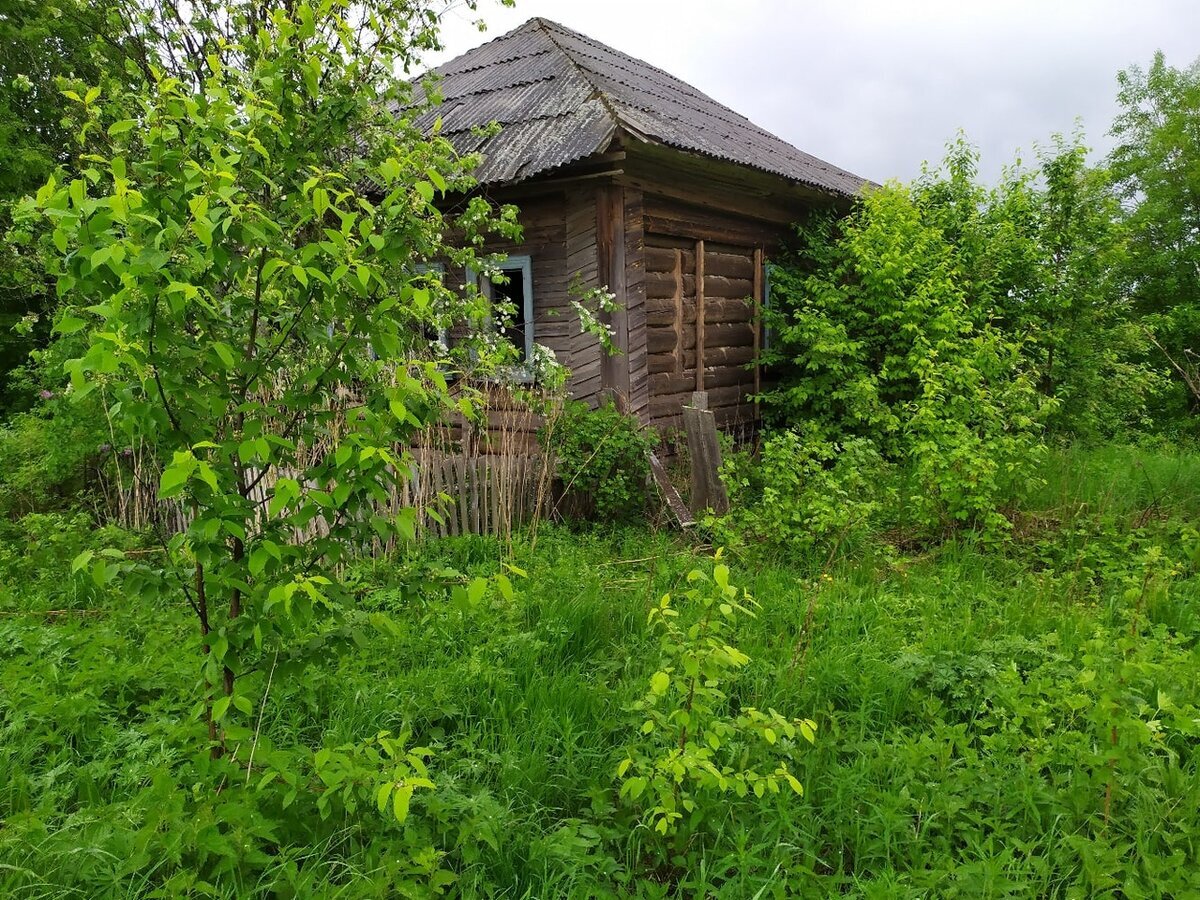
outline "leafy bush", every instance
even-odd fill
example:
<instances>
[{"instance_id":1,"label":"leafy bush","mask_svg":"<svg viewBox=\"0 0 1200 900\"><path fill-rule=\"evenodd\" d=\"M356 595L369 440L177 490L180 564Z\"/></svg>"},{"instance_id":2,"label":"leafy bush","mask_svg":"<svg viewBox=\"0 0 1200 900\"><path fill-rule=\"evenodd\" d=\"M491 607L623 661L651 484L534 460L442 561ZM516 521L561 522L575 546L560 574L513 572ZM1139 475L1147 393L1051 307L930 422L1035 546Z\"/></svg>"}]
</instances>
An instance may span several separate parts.
<instances>
[{"instance_id":1,"label":"leafy bush","mask_svg":"<svg viewBox=\"0 0 1200 900\"><path fill-rule=\"evenodd\" d=\"M579 509L590 510L601 521L626 521L640 516L645 512L649 471L648 453L654 448L655 439L632 417L624 414L611 401L593 411L583 402L567 403L561 416L547 422L539 433L543 446L553 450L565 497Z\"/></svg>"},{"instance_id":2,"label":"leafy bush","mask_svg":"<svg viewBox=\"0 0 1200 900\"><path fill-rule=\"evenodd\" d=\"M991 283L981 278L982 263L970 256L975 244L951 230L946 220L959 198L942 198L937 183L909 188L894 183L869 192L845 220L817 219L800 231L801 248L771 276L779 361L786 363L782 384L765 396L779 423L809 423L821 441L840 442L853 437L869 439L884 458L910 473L905 502L917 527L939 531L956 523L979 524L996 532L1005 526L996 510L1010 498L1013 486L1035 476L1044 419L1054 400L1039 395L1023 354L1024 340L1001 331L990 320ZM1002 255L985 266L1003 271L1019 261Z\"/></svg>"},{"instance_id":3,"label":"leafy bush","mask_svg":"<svg viewBox=\"0 0 1200 900\"><path fill-rule=\"evenodd\" d=\"M96 470L102 465L111 440L99 409L92 403L76 404L51 398L30 411L14 415L0 427L0 471L5 475L0 481L0 516L16 516L70 506L93 483Z\"/></svg>"},{"instance_id":4,"label":"leafy bush","mask_svg":"<svg viewBox=\"0 0 1200 900\"><path fill-rule=\"evenodd\" d=\"M778 794L785 787L802 796L803 787L787 768L801 738L814 743L816 723L808 719L789 719L774 710L763 711L750 706L732 710L727 690L750 658L731 644L739 618L752 617L753 598L730 582L730 569L718 561L710 572L698 567L689 571L681 608L668 593L650 610L649 621L660 631L660 667L651 677L644 697L630 706L640 737L627 747L617 770L621 800L634 811L636 817L664 838L670 836L676 854L715 819L714 806L723 809L734 798Z\"/></svg>"},{"instance_id":5,"label":"leafy bush","mask_svg":"<svg viewBox=\"0 0 1200 900\"><path fill-rule=\"evenodd\" d=\"M870 440L856 437L837 443L823 439L811 430L793 429L769 433L764 439L757 459L748 452L731 454L722 473L731 498L729 515L707 519L718 543L728 545L757 542L805 554L827 554L864 540L880 523L880 516L895 498L894 473Z\"/></svg>"},{"instance_id":6,"label":"leafy bush","mask_svg":"<svg viewBox=\"0 0 1200 900\"><path fill-rule=\"evenodd\" d=\"M14 521L0 520L0 607L11 608L22 598L21 608L28 609L33 599L51 609L84 608L102 596L107 582L103 579L65 577L75 559L85 552L97 553L110 548L136 551L145 545L144 538L112 526L97 528L92 517L83 511L70 512L32 513Z\"/></svg>"}]
</instances>

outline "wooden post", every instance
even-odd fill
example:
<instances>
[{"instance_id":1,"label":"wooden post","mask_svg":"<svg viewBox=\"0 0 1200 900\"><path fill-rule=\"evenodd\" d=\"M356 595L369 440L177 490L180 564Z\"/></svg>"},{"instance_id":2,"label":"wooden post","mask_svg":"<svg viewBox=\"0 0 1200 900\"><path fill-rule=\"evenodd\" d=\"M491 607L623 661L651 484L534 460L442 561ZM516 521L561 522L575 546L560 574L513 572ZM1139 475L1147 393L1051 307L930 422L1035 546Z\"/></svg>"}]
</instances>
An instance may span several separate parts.
<instances>
[{"instance_id":1,"label":"wooden post","mask_svg":"<svg viewBox=\"0 0 1200 900\"><path fill-rule=\"evenodd\" d=\"M717 514L727 513L729 506L728 496L719 474L722 461L714 415L711 411L685 406L683 412L691 462L691 510L696 516L711 508Z\"/></svg>"},{"instance_id":2,"label":"wooden post","mask_svg":"<svg viewBox=\"0 0 1200 900\"><path fill-rule=\"evenodd\" d=\"M696 391L705 391L705 329L704 240L698 240L695 246L696 339Z\"/></svg>"},{"instance_id":3,"label":"wooden post","mask_svg":"<svg viewBox=\"0 0 1200 900\"><path fill-rule=\"evenodd\" d=\"M601 321L612 327L614 343L619 352L615 355L601 354L601 385L626 396L630 393L630 379L628 299L626 288L626 258L624 196L623 188L618 185L601 185L596 194L597 229L596 233L598 276L600 284L615 296L617 308L613 313L600 313Z\"/></svg>"},{"instance_id":4,"label":"wooden post","mask_svg":"<svg viewBox=\"0 0 1200 900\"><path fill-rule=\"evenodd\" d=\"M753 294L754 309L753 344L755 405L758 401L757 397L761 389L761 364L760 360L761 346L763 295L763 251L761 247L754 250Z\"/></svg>"},{"instance_id":5,"label":"wooden post","mask_svg":"<svg viewBox=\"0 0 1200 900\"><path fill-rule=\"evenodd\" d=\"M675 375L682 375L684 368L683 330L684 326L683 305L683 286L682 251L676 247L674 254L674 292L673 296L674 312L675 361Z\"/></svg>"}]
</instances>

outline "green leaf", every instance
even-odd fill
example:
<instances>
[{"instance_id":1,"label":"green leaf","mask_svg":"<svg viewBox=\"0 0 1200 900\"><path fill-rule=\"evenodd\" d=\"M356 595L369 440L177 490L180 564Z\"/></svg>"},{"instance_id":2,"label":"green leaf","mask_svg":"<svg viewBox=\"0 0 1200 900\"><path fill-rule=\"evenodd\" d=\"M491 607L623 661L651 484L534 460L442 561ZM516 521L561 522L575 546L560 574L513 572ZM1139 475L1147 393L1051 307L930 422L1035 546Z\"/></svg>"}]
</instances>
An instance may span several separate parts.
<instances>
[{"instance_id":1,"label":"green leaf","mask_svg":"<svg viewBox=\"0 0 1200 900\"><path fill-rule=\"evenodd\" d=\"M308 273L304 267L299 265L294 264L291 268L293 276L302 286L307 287L308 285Z\"/></svg>"},{"instance_id":2,"label":"green leaf","mask_svg":"<svg viewBox=\"0 0 1200 900\"><path fill-rule=\"evenodd\" d=\"M110 136L116 136L129 131L138 125L138 121L133 119L123 119L114 122L108 127L107 132Z\"/></svg>"},{"instance_id":3,"label":"green leaf","mask_svg":"<svg viewBox=\"0 0 1200 900\"><path fill-rule=\"evenodd\" d=\"M508 577L502 573L498 573L493 577L501 596L508 602L513 602L515 598L515 594L512 583Z\"/></svg>"},{"instance_id":4,"label":"green leaf","mask_svg":"<svg viewBox=\"0 0 1200 900\"><path fill-rule=\"evenodd\" d=\"M312 200L315 218L319 220L323 218L330 205L328 192L325 188L318 187L313 190L312 195Z\"/></svg>"},{"instance_id":5,"label":"green leaf","mask_svg":"<svg viewBox=\"0 0 1200 900\"><path fill-rule=\"evenodd\" d=\"M206 218L198 218L193 220L192 224L192 228L195 234L205 246L210 248L213 243L213 227L211 222Z\"/></svg>"},{"instance_id":6,"label":"green leaf","mask_svg":"<svg viewBox=\"0 0 1200 900\"><path fill-rule=\"evenodd\" d=\"M386 810L390 796L395 784L389 781L381 785L377 792L376 801L379 812L382 813Z\"/></svg>"},{"instance_id":7,"label":"green leaf","mask_svg":"<svg viewBox=\"0 0 1200 900\"><path fill-rule=\"evenodd\" d=\"M488 583L483 577L476 577L469 585L467 591L467 597L469 604L473 607L478 606L482 601L486 593Z\"/></svg>"},{"instance_id":8,"label":"green leaf","mask_svg":"<svg viewBox=\"0 0 1200 900\"><path fill-rule=\"evenodd\" d=\"M68 313L64 313L55 325L55 331L64 335L76 333L86 326L86 321Z\"/></svg>"},{"instance_id":9,"label":"green leaf","mask_svg":"<svg viewBox=\"0 0 1200 900\"><path fill-rule=\"evenodd\" d=\"M215 721L221 721L226 715L231 704L231 697L226 695L219 698L214 702L212 710L212 716Z\"/></svg>"},{"instance_id":10,"label":"green leaf","mask_svg":"<svg viewBox=\"0 0 1200 900\"><path fill-rule=\"evenodd\" d=\"M190 452L176 453L172 463L165 468L160 479L159 492L159 497L165 499L177 495L195 470L198 462Z\"/></svg>"},{"instance_id":11,"label":"green leaf","mask_svg":"<svg viewBox=\"0 0 1200 900\"><path fill-rule=\"evenodd\" d=\"M663 671L658 671L650 678L650 686L651 692L657 695L662 695L667 691L670 685L670 678L669 674Z\"/></svg>"},{"instance_id":12,"label":"green leaf","mask_svg":"<svg viewBox=\"0 0 1200 900\"><path fill-rule=\"evenodd\" d=\"M93 270L97 269L105 263L110 257L112 253L112 246L105 246L97 249L90 254L89 261Z\"/></svg>"},{"instance_id":13,"label":"green leaf","mask_svg":"<svg viewBox=\"0 0 1200 900\"><path fill-rule=\"evenodd\" d=\"M801 735L811 744L815 744L816 734L816 725L812 720L804 719L797 722Z\"/></svg>"},{"instance_id":14,"label":"green leaf","mask_svg":"<svg viewBox=\"0 0 1200 900\"><path fill-rule=\"evenodd\" d=\"M408 817L413 788L410 784L404 783L396 785L393 795L393 812L398 823L403 823Z\"/></svg>"},{"instance_id":15,"label":"green leaf","mask_svg":"<svg viewBox=\"0 0 1200 900\"><path fill-rule=\"evenodd\" d=\"M220 493L219 483L215 472L212 467L208 462L200 461L197 467L197 474L200 479L211 488L214 493Z\"/></svg>"},{"instance_id":16,"label":"green leaf","mask_svg":"<svg viewBox=\"0 0 1200 900\"><path fill-rule=\"evenodd\" d=\"M784 771L783 774L793 791L799 796L803 796L803 785L790 772Z\"/></svg>"},{"instance_id":17,"label":"green leaf","mask_svg":"<svg viewBox=\"0 0 1200 900\"><path fill-rule=\"evenodd\" d=\"M646 789L648 783L646 778L641 776L634 776L625 781L621 788L620 793L621 796L627 796L631 799L636 800Z\"/></svg>"},{"instance_id":18,"label":"green leaf","mask_svg":"<svg viewBox=\"0 0 1200 900\"><path fill-rule=\"evenodd\" d=\"M76 574L80 571L88 566L94 555L93 550L85 550L76 556L72 562L71 569L72 573Z\"/></svg>"},{"instance_id":19,"label":"green leaf","mask_svg":"<svg viewBox=\"0 0 1200 900\"><path fill-rule=\"evenodd\" d=\"M211 344L213 349L226 369L233 369L235 365L235 357L234 352L230 346L224 342L216 341Z\"/></svg>"}]
</instances>

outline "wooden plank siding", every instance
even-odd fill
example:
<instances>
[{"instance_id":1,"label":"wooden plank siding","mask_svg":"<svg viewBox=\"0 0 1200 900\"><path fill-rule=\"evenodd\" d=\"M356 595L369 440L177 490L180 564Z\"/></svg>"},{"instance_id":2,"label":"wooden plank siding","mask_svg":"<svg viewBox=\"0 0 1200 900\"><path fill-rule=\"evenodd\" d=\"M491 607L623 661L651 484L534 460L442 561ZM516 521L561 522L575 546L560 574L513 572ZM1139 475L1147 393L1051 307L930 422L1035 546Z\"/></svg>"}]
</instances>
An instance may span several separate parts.
<instances>
[{"instance_id":1,"label":"wooden plank siding","mask_svg":"<svg viewBox=\"0 0 1200 900\"><path fill-rule=\"evenodd\" d=\"M565 269L568 286L578 277L578 282L584 290L592 290L600 285L597 246L597 214L595 187L586 184L572 189L566 193L565 220ZM587 401L593 406L598 404L601 393L601 348L595 337L580 331L578 318L572 310L571 317L574 333L567 356L558 357L571 369L570 391L573 398Z\"/></svg>"},{"instance_id":2,"label":"wooden plank siding","mask_svg":"<svg viewBox=\"0 0 1200 900\"><path fill-rule=\"evenodd\" d=\"M644 421L648 418L650 392L648 364L647 327L648 318L646 284L644 210L643 206L644 198L641 191L624 187L625 269L624 273L629 337L627 350L630 375L629 411Z\"/></svg>"},{"instance_id":3,"label":"wooden plank siding","mask_svg":"<svg viewBox=\"0 0 1200 900\"><path fill-rule=\"evenodd\" d=\"M613 312L602 313L600 318L611 330L613 343L619 352L615 354L601 353L601 387L627 400L630 394L631 376L628 353L629 335L628 300L625 287L625 235L624 191L619 185L603 184L598 187L596 195L596 248L600 284L614 294L617 307Z\"/></svg>"},{"instance_id":4,"label":"wooden plank siding","mask_svg":"<svg viewBox=\"0 0 1200 900\"><path fill-rule=\"evenodd\" d=\"M596 288L600 284L597 265L595 187L569 187L551 192L541 191L504 199L518 205L523 234L521 242L492 240L485 244L484 252L531 256L533 278L534 340L550 349L571 372L568 389L572 397L597 404L600 394L600 349L594 337L581 332L579 318L570 304L572 282L577 273L584 289ZM455 273L461 281L464 273Z\"/></svg>"},{"instance_id":5,"label":"wooden plank siding","mask_svg":"<svg viewBox=\"0 0 1200 900\"><path fill-rule=\"evenodd\" d=\"M787 236L787 212L800 219L807 199L796 196L765 197L765 185L749 180L747 193L739 196L732 180L704 184L693 171L668 172L657 158L623 158L619 152L603 162L626 167L531 181L494 191L493 199L517 204L525 234L522 243L490 243L485 249L532 257L536 341L549 347L571 371L570 395L596 406L608 392L620 395L632 413L662 430L682 427L682 409L696 389L704 389L719 427L728 429L757 425L760 411L751 398L763 388L763 375L755 364L762 347L761 307L765 262ZM578 317L570 305L572 283L586 290L603 287L614 293L619 307L609 318L620 353L610 358L591 334L581 333Z\"/></svg>"},{"instance_id":6,"label":"wooden plank siding","mask_svg":"<svg viewBox=\"0 0 1200 900\"><path fill-rule=\"evenodd\" d=\"M708 392L708 404L721 428L752 426L759 420L758 409L751 399L762 383L755 364L761 343L759 302L762 286L763 247L772 246L771 228L748 227L741 218L705 212L698 223L694 219L698 210L692 205L645 195L645 312L650 400L648 421L662 430L682 427L682 407L689 403L694 389ZM732 226L727 231L715 226L713 218L726 218Z\"/></svg>"}]
</instances>

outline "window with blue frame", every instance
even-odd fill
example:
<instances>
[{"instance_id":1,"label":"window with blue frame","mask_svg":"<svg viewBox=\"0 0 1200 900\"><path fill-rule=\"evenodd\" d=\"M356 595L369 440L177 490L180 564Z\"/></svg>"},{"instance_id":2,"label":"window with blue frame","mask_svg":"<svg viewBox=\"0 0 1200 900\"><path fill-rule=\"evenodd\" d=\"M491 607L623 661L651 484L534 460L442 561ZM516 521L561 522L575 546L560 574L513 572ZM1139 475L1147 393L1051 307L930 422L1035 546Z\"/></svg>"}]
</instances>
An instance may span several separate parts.
<instances>
[{"instance_id":1,"label":"window with blue frame","mask_svg":"<svg viewBox=\"0 0 1200 900\"><path fill-rule=\"evenodd\" d=\"M497 322L500 331L513 345L517 350L519 366L524 366L532 357L535 338L534 329L534 306L532 260L529 255L516 255L507 257L498 267L503 274L503 279L499 281L479 277L475 272L468 270L468 282L477 282L480 292L498 309Z\"/></svg>"}]
</instances>

